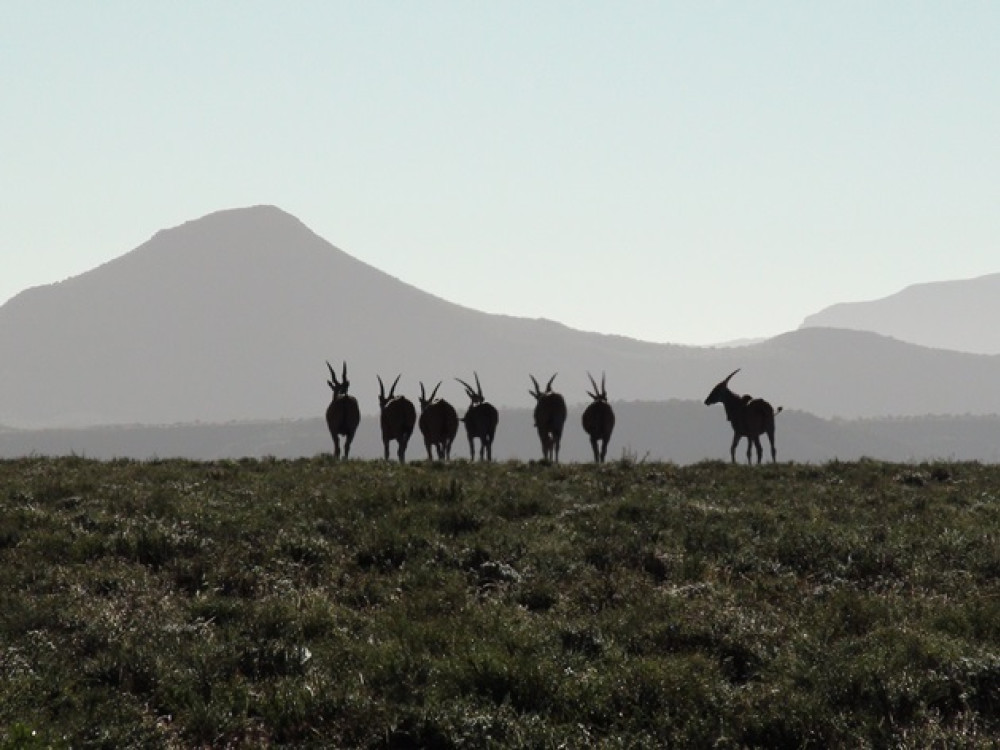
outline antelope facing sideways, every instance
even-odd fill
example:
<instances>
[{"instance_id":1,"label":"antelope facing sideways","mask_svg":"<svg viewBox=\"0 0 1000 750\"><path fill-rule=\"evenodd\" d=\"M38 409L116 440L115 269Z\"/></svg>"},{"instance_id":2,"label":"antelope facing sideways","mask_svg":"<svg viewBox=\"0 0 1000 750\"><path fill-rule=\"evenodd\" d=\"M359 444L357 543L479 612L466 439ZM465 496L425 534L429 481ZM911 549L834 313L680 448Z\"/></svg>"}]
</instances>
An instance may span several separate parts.
<instances>
[{"instance_id":1,"label":"antelope facing sideways","mask_svg":"<svg viewBox=\"0 0 1000 750\"><path fill-rule=\"evenodd\" d=\"M380 387L379 401L380 409L380 424L384 448L385 459L389 461L389 444L392 440L396 440L398 445L398 458L401 463L405 463L405 451L416 422L416 410L411 401L404 396L395 396L394 390L401 375L397 375L388 395L385 394L384 387L381 377L377 375Z\"/></svg>"},{"instance_id":2,"label":"antelope facing sideways","mask_svg":"<svg viewBox=\"0 0 1000 750\"><path fill-rule=\"evenodd\" d=\"M553 391L551 387L556 375L554 374L547 383L545 391L541 391L538 383L533 375L529 375L534 386L534 390L529 392L536 400L536 405L534 411L534 423L541 442L544 459L558 462L561 437L568 410L563 395Z\"/></svg>"},{"instance_id":3,"label":"antelope facing sideways","mask_svg":"<svg viewBox=\"0 0 1000 750\"><path fill-rule=\"evenodd\" d=\"M605 460L607 449L615 423L615 414L609 402L605 386L605 377L603 373L600 389L588 371L588 375L594 390L587 392L593 401L585 409L582 415L582 424L584 431L588 434L594 455L595 462L602 464Z\"/></svg>"},{"instance_id":4,"label":"antelope facing sideways","mask_svg":"<svg viewBox=\"0 0 1000 750\"><path fill-rule=\"evenodd\" d=\"M326 411L326 422L334 444L334 459L340 459L340 435L345 436L344 459L349 458L351 444L360 421L360 411L356 398L348 394L349 385L346 360L343 364L342 374L339 381L329 361L326 362L331 376L327 383L332 391L332 400Z\"/></svg>"},{"instance_id":5,"label":"antelope facing sideways","mask_svg":"<svg viewBox=\"0 0 1000 750\"><path fill-rule=\"evenodd\" d=\"M485 400L478 375L474 372L477 389L473 390L471 386L460 379L456 378L459 383L463 385L470 400L470 404L462 420L465 424L470 450L470 460L475 460L475 439L480 439L480 460L492 461L492 446L499 417L497 409L491 404Z\"/></svg>"},{"instance_id":6,"label":"antelope facing sideways","mask_svg":"<svg viewBox=\"0 0 1000 750\"><path fill-rule=\"evenodd\" d=\"M419 400L421 412L418 423L423 436L429 461L433 459L432 447L436 449L438 460L446 460L450 458L451 447L458 430L458 419L457 412L451 404L443 399L434 399L441 383L440 381L428 397L421 381L420 386L421 394Z\"/></svg>"},{"instance_id":7,"label":"antelope facing sideways","mask_svg":"<svg viewBox=\"0 0 1000 750\"><path fill-rule=\"evenodd\" d=\"M756 445L757 463L761 463L763 450L760 439L762 432L767 434L771 448L772 461L776 463L775 430L775 415L781 412L783 407L779 406L776 411L767 401L747 395L738 395L729 389L728 384L731 378L739 371L739 367L713 388L704 403L710 405L721 402L734 433L731 449L731 461L736 464L735 454L738 443L742 437L747 437L747 462L752 463L752 448Z\"/></svg>"}]
</instances>

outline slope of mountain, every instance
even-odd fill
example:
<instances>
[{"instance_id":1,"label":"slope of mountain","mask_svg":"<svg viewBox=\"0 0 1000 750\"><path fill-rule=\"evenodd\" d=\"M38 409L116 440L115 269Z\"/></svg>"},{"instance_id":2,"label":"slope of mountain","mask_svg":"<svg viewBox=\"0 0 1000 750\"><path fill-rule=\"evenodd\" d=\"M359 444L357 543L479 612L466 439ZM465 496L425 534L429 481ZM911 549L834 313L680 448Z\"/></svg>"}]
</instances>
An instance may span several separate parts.
<instances>
[{"instance_id":1,"label":"slope of mountain","mask_svg":"<svg viewBox=\"0 0 1000 750\"><path fill-rule=\"evenodd\" d=\"M291 216L268 206L217 213L158 234L134 251L82 275L54 285L28 290L0 308L0 348L5 354L0 375L3 393L0 420L9 423L71 423L215 421L242 417L304 415L313 411L325 385L324 357L348 357L364 338L375 339L392 325L390 309L377 303L384 298L406 309L419 300L429 319L448 305L389 277L333 248Z\"/></svg>"},{"instance_id":2,"label":"slope of mountain","mask_svg":"<svg viewBox=\"0 0 1000 750\"><path fill-rule=\"evenodd\" d=\"M388 380L403 372L400 391L414 394L418 380L449 380L453 399L464 392L451 378L480 371L488 394L499 404L527 404L528 370L542 377L563 367L578 371L581 394L586 381L582 369L606 366L604 358L622 361L647 358L666 348L618 337L583 334L552 322L483 314L438 299L348 256L310 231L300 221L271 206L219 212L160 233L133 251L75 278L23 292L0 309L0 423L15 426L160 423L301 417L322 413L328 394L324 359L349 362L353 391L369 414L377 408L376 373Z\"/></svg>"},{"instance_id":3,"label":"slope of mountain","mask_svg":"<svg viewBox=\"0 0 1000 750\"><path fill-rule=\"evenodd\" d=\"M487 314L464 308L423 292L345 254L275 207L255 207L219 212L159 233L130 253L64 282L25 291L0 308L0 424L22 427L209 422L308 418L322 414L329 399L324 360L348 361L353 392L367 415L377 411L377 373L388 381L402 371L399 391L415 396L419 382L444 382L440 393L464 410L464 391L453 379L479 371L488 397L500 407L527 407L530 372L544 381L558 370L556 383L571 404L586 400L587 371L607 371L612 398L631 400L703 399L713 384L739 366L744 370L732 383L735 390L764 396L778 404L824 416L916 415L932 413L987 414L1000 412L1000 358L925 349L864 332L810 328L740 348L706 348L657 344L575 330L554 322Z\"/></svg>"},{"instance_id":4,"label":"slope of mountain","mask_svg":"<svg viewBox=\"0 0 1000 750\"><path fill-rule=\"evenodd\" d=\"M995 323L1000 315L1000 273L965 280L946 281L913 285L887 297L875 300L834 305L807 317L802 327L819 326L866 330L927 347L985 354L1000 354L1000 330Z\"/></svg>"}]
</instances>

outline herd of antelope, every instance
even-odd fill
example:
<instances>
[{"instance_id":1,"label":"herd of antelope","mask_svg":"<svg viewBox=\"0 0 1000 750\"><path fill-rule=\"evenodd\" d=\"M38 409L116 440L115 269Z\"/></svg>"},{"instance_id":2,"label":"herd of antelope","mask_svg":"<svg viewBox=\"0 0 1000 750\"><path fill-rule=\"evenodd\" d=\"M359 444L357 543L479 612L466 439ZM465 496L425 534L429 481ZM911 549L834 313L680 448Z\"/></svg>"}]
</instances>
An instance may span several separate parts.
<instances>
[{"instance_id":1,"label":"herd of antelope","mask_svg":"<svg viewBox=\"0 0 1000 750\"><path fill-rule=\"evenodd\" d=\"M398 462L405 463L407 445L415 427L419 427L429 459L449 460L460 422L464 423L468 440L471 460L476 460L475 440L479 440L479 457L481 461L492 461L492 445L499 420L498 410L485 399L478 374L474 372L475 388L459 378L455 378L465 389L470 402L464 416L459 417L455 408L443 398L436 398L440 381L428 395L421 381L419 399L420 413L406 396L394 394L401 375L397 375L387 395L381 376L377 376L379 387L380 424L385 460L390 459L390 443L396 441ZM735 393L727 387L738 368L714 387L705 400L706 406L721 402L734 433L730 453L732 462L736 464L736 448L742 438L747 438L747 462L752 463L752 449L756 446L757 464L761 463L763 451L759 435L766 434L770 443L772 462L777 460L775 441L775 415L783 411L780 405L776 410L765 400ZM528 391L536 402L533 414L544 460L558 462L562 435L568 408L563 395L551 389L556 375L551 376L543 391L533 375L529 375L534 388ZM326 420L334 445L334 459L341 457L340 438L344 438L344 459L349 458L351 445L360 421L360 410L356 398L350 395L346 361L339 379L332 365L327 362L332 399L326 411ZM615 413L609 401L603 373L600 388L588 372L593 391L586 391L591 401L582 414L582 426L590 440L595 462L603 464L615 423Z\"/></svg>"}]
</instances>

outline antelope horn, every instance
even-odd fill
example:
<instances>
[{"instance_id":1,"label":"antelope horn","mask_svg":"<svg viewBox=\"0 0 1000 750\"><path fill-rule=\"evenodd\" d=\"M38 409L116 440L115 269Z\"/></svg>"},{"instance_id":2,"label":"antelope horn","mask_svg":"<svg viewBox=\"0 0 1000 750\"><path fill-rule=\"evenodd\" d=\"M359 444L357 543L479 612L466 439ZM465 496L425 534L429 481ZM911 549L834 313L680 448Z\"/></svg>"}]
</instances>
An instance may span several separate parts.
<instances>
[{"instance_id":1,"label":"antelope horn","mask_svg":"<svg viewBox=\"0 0 1000 750\"><path fill-rule=\"evenodd\" d=\"M535 390L535 394L536 394L540 395L541 391L538 383L534 376L529 374L529 376L531 379L534 385Z\"/></svg>"},{"instance_id":2,"label":"antelope horn","mask_svg":"<svg viewBox=\"0 0 1000 750\"><path fill-rule=\"evenodd\" d=\"M338 385L337 378L333 369L328 360L326 363L328 367L330 373L331 379L333 385Z\"/></svg>"},{"instance_id":3,"label":"antelope horn","mask_svg":"<svg viewBox=\"0 0 1000 750\"><path fill-rule=\"evenodd\" d=\"M485 399L484 398L482 387L479 380L477 372L474 371L474 374L478 391L478 395L481 400Z\"/></svg>"},{"instance_id":4,"label":"antelope horn","mask_svg":"<svg viewBox=\"0 0 1000 750\"><path fill-rule=\"evenodd\" d=\"M428 400L432 402L435 398L437 392L441 384L441 380L435 387L430 396Z\"/></svg>"},{"instance_id":5,"label":"antelope horn","mask_svg":"<svg viewBox=\"0 0 1000 750\"><path fill-rule=\"evenodd\" d=\"M735 370L728 376L722 381L724 385L728 385L729 380L736 374L740 371L741 368L738 368Z\"/></svg>"},{"instance_id":6,"label":"antelope horn","mask_svg":"<svg viewBox=\"0 0 1000 750\"><path fill-rule=\"evenodd\" d=\"M347 380L347 370L346 359L343 363L342 374L342 379L345 383Z\"/></svg>"},{"instance_id":7,"label":"antelope horn","mask_svg":"<svg viewBox=\"0 0 1000 750\"><path fill-rule=\"evenodd\" d=\"M546 388L546 392L552 391L551 390L551 386L558 373L555 373L550 379L547 384Z\"/></svg>"},{"instance_id":8,"label":"antelope horn","mask_svg":"<svg viewBox=\"0 0 1000 750\"><path fill-rule=\"evenodd\" d=\"M394 397L394 390L401 376L401 373L397 375L397 376L393 383L392 387L390 388L389 397L390 399Z\"/></svg>"},{"instance_id":9,"label":"antelope horn","mask_svg":"<svg viewBox=\"0 0 1000 750\"><path fill-rule=\"evenodd\" d=\"M601 392L592 376L588 370L587 374L589 378L595 393L599 393Z\"/></svg>"},{"instance_id":10,"label":"antelope horn","mask_svg":"<svg viewBox=\"0 0 1000 750\"><path fill-rule=\"evenodd\" d=\"M382 380L380 376L378 374L377 376L380 387L380 398L385 398L384 385Z\"/></svg>"}]
</instances>

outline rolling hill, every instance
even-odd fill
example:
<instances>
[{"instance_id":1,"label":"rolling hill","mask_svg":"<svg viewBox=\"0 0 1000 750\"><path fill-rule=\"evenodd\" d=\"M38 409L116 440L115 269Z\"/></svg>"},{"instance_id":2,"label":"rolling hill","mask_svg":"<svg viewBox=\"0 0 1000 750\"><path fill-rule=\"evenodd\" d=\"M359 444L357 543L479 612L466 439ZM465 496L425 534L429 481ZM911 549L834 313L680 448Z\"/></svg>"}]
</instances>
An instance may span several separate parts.
<instances>
[{"instance_id":1,"label":"rolling hill","mask_svg":"<svg viewBox=\"0 0 1000 750\"><path fill-rule=\"evenodd\" d=\"M463 389L450 378L480 373L488 397L501 408L528 407L529 372L544 380L558 370L556 384L573 404L585 400L586 371L607 371L609 392L614 400L702 399L714 383L739 366L744 370L731 383L736 390L764 396L776 404L824 417L853 417L1000 413L1000 358L930 349L866 332L809 327L739 349L656 344L575 330L555 322L487 314L449 303L390 276L342 252L279 208L261 206L218 212L159 233L133 251L67 281L25 291L0 307L0 424L21 428L124 424L222 423L237 420L302 419L322 415L329 398L324 360L348 360L353 389L367 415L377 411L377 374L390 379L403 372L399 390L414 396L419 382L445 381L440 394L464 406Z\"/></svg>"}]
</instances>

